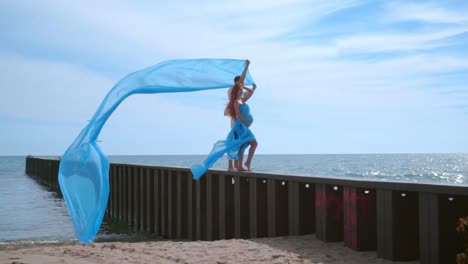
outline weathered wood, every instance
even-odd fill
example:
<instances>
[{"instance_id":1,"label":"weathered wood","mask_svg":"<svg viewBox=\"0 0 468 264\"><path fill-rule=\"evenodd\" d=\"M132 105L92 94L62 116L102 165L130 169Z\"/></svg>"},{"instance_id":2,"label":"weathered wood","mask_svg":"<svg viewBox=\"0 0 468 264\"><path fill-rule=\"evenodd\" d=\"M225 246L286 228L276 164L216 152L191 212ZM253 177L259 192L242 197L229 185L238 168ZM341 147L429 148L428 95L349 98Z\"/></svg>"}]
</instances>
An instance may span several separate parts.
<instances>
[{"instance_id":1,"label":"weathered wood","mask_svg":"<svg viewBox=\"0 0 468 264\"><path fill-rule=\"evenodd\" d=\"M128 166L127 169L127 220L126 218L127 222L131 227L133 224L133 205L134 207L133 198L133 181L134 177L133 170L133 166Z\"/></svg>"},{"instance_id":2,"label":"weathered wood","mask_svg":"<svg viewBox=\"0 0 468 264\"><path fill-rule=\"evenodd\" d=\"M213 219L212 217L213 213L212 206L213 202L212 200L213 192L212 181L213 175L209 173L205 175L206 179L206 239L209 241L213 240Z\"/></svg>"},{"instance_id":3,"label":"weathered wood","mask_svg":"<svg viewBox=\"0 0 468 264\"><path fill-rule=\"evenodd\" d=\"M223 175L222 174L219 178L218 186L219 190L219 205L218 203L219 209L219 239L226 239L226 196L225 192L226 186L226 181L225 181L227 177Z\"/></svg>"},{"instance_id":4,"label":"weathered wood","mask_svg":"<svg viewBox=\"0 0 468 264\"><path fill-rule=\"evenodd\" d=\"M123 177L122 181L123 185L123 211L122 209L123 221L126 223L128 223L128 190L129 189L128 182L129 177L130 179L128 172L128 166L123 166L122 170L123 172Z\"/></svg>"},{"instance_id":5,"label":"weathered wood","mask_svg":"<svg viewBox=\"0 0 468 264\"><path fill-rule=\"evenodd\" d=\"M276 228L275 226L276 232L276 236L285 236L289 235L289 181L280 180L282 181L276 181L275 200L276 205L275 208Z\"/></svg>"},{"instance_id":6,"label":"weathered wood","mask_svg":"<svg viewBox=\"0 0 468 264\"><path fill-rule=\"evenodd\" d=\"M161 236L162 234L161 229L162 225L161 216L161 193L160 189L161 177L160 170L154 168L153 173L153 188L154 214L154 232L156 236Z\"/></svg>"},{"instance_id":7,"label":"weathered wood","mask_svg":"<svg viewBox=\"0 0 468 264\"><path fill-rule=\"evenodd\" d=\"M118 218L120 221L124 221L124 207L125 209L124 200L125 194L124 190L125 186L124 181L124 171L122 166L118 166L118 180L119 188L118 186L119 192L120 194L118 199L119 201L119 205Z\"/></svg>"},{"instance_id":8,"label":"weathered wood","mask_svg":"<svg viewBox=\"0 0 468 264\"><path fill-rule=\"evenodd\" d=\"M341 186L321 184L317 184L315 188L316 192L316 237L321 240L327 242L335 242L343 240L343 190Z\"/></svg>"},{"instance_id":9,"label":"weathered wood","mask_svg":"<svg viewBox=\"0 0 468 264\"><path fill-rule=\"evenodd\" d=\"M249 192L250 192L249 196L250 200L249 202L250 216L250 223L249 221L250 229L250 237L252 238L256 238L257 236L257 179L253 178L249 180Z\"/></svg>"},{"instance_id":10,"label":"weathered wood","mask_svg":"<svg viewBox=\"0 0 468 264\"><path fill-rule=\"evenodd\" d=\"M160 222L161 228L161 236L165 237L166 239L168 236L168 232L167 228L168 224L168 211L167 202L168 198L167 191L168 193L167 182L167 171L165 170L160 170L160 185L159 190L161 194L160 200L161 206L161 212L160 210L161 218L161 224Z\"/></svg>"},{"instance_id":11,"label":"weathered wood","mask_svg":"<svg viewBox=\"0 0 468 264\"><path fill-rule=\"evenodd\" d=\"M267 205L268 211L267 215L268 225L268 237L272 237L276 236L277 232L276 227L276 181L273 179L268 179L267 182Z\"/></svg>"},{"instance_id":12,"label":"weathered wood","mask_svg":"<svg viewBox=\"0 0 468 264\"><path fill-rule=\"evenodd\" d=\"M195 227L194 222L194 201L195 203L193 188L194 190L194 181L191 177L188 179L187 186L187 204L188 202L187 211L187 220L188 218L187 225L187 236L188 240L194 240L195 238L194 231Z\"/></svg>"},{"instance_id":13,"label":"weathered wood","mask_svg":"<svg viewBox=\"0 0 468 264\"><path fill-rule=\"evenodd\" d=\"M307 183L299 183L299 221L300 225L299 230L299 234L301 235L314 233L315 231L315 185Z\"/></svg>"},{"instance_id":14,"label":"weathered wood","mask_svg":"<svg viewBox=\"0 0 468 264\"><path fill-rule=\"evenodd\" d=\"M419 215L420 213L419 223L420 259L421 263L428 264L436 264L440 263L439 260L439 242L439 202L437 194L425 193L419 193Z\"/></svg>"},{"instance_id":15,"label":"weathered wood","mask_svg":"<svg viewBox=\"0 0 468 264\"><path fill-rule=\"evenodd\" d=\"M173 228L174 226L174 220L173 216L175 201L173 201L173 191L173 187L174 183L173 178L172 171L166 171L167 173L167 225L167 237L171 239L174 238Z\"/></svg>"},{"instance_id":16,"label":"weathered wood","mask_svg":"<svg viewBox=\"0 0 468 264\"><path fill-rule=\"evenodd\" d=\"M375 190L350 187L345 186L343 195L344 209L344 238L345 246L357 251L370 251L376 249L377 240L376 235L377 231L376 222L376 192Z\"/></svg>"},{"instance_id":17,"label":"weathered wood","mask_svg":"<svg viewBox=\"0 0 468 264\"><path fill-rule=\"evenodd\" d=\"M250 198L249 185L249 178L247 177L240 177L239 181L240 189L240 213L241 235L240 233L241 237L245 239L250 238L250 217L249 202Z\"/></svg>"},{"instance_id":18,"label":"weathered wood","mask_svg":"<svg viewBox=\"0 0 468 264\"><path fill-rule=\"evenodd\" d=\"M176 183L177 187L176 188L177 192L176 211L176 238L181 240L182 236L182 172L177 172L176 177Z\"/></svg>"},{"instance_id":19,"label":"weathered wood","mask_svg":"<svg viewBox=\"0 0 468 264\"><path fill-rule=\"evenodd\" d=\"M195 185L196 189L195 188L196 206L195 214L196 216L195 235L195 240L201 240L201 196L200 192L201 188L200 184L201 185L200 181L196 181Z\"/></svg>"},{"instance_id":20,"label":"weathered wood","mask_svg":"<svg viewBox=\"0 0 468 264\"><path fill-rule=\"evenodd\" d=\"M289 229L288 231L289 235L299 235L300 221L299 214L300 210L299 189L299 183L295 182L289 182L288 185L289 187L288 192L289 198L288 196L289 208Z\"/></svg>"},{"instance_id":21,"label":"weathered wood","mask_svg":"<svg viewBox=\"0 0 468 264\"><path fill-rule=\"evenodd\" d=\"M240 181L240 177L238 176L234 176L234 216L235 220L234 221L235 229L235 233L234 237L237 238L241 238L241 210L240 185L241 187Z\"/></svg>"},{"instance_id":22,"label":"weathered wood","mask_svg":"<svg viewBox=\"0 0 468 264\"><path fill-rule=\"evenodd\" d=\"M402 192L383 190L377 190L377 252L379 257L386 259L398 261L410 260L414 260L418 258L418 197L417 193L411 192Z\"/></svg>"},{"instance_id":23,"label":"weathered wood","mask_svg":"<svg viewBox=\"0 0 468 264\"><path fill-rule=\"evenodd\" d=\"M140 202L139 197L139 188L140 190L139 183L140 173L141 171L139 167L135 166L134 168L133 166L133 180L132 178L133 186L133 223L136 229L138 230L140 221L139 216L140 218L139 210L140 206L139 205Z\"/></svg>"},{"instance_id":24,"label":"weathered wood","mask_svg":"<svg viewBox=\"0 0 468 264\"><path fill-rule=\"evenodd\" d=\"M152 188L154 188L154 182L153 184L154 179L153 170L147 167L145 180L146 190L146 202L145 206L146 216L146 231L156 233L156 231L154 228L154 208L158 205L155 203L153 203L154 199L154 191L152 191Z\"/></svg>"},{"instance_id":25,"label":"weathered wood","mask_svg":"<svg viewBox=\"0 0 468 264\"><path fill-rule=\"evenodd\" d=\"M440 258L445 262L455 261L453 256L465 250L467 245L466 240L462 239L462 235L458 233L454 229L460 218L464 217L468 217L468 196L443 195L439 195L439 216L443 215L445 217L440 217L439 229L440 235L439 237L440 241L447 241L444 245L445 247L440 249Z\"/></svg>"},{"instance_id":26,"label":"weathered wood","mask_svg":"<svg viewBox=\"0 0 468 264\"><path fill-rule=\"evenodd\" d=\"M139 217L140 221L139 225L140 227L140 231L145 231L146 227L146 202L147 202L146 198L147 194L146 189L146 179L147 169L145 168L141 168L139 176L139 196L140 194L139 201Z\"/></svg>"},{"instance_id":27,"label":"weathered wood","mask_svg":"<svg viewBox=\"0 0 468 264\"><path fill-rule=\"evenodd\" d=\"M219 190L219 181L220 177L224 177L224 175L214 174L210 174L211 176L209 179L211 183L211 192L209 191L206 193L211 195L211 201L207 198L207 209L209 213L211 210L211 222L210 220L211 225L211 238L206 238L209 240L215 240L219 239L219 212L219 206L220 200L219 202L220 197ZM210 226L210 225L207 221L207 226ZM212 208L208 208L209 206ZM208 185L208 180L207 183Z\"/></svg>"}]
</instances>

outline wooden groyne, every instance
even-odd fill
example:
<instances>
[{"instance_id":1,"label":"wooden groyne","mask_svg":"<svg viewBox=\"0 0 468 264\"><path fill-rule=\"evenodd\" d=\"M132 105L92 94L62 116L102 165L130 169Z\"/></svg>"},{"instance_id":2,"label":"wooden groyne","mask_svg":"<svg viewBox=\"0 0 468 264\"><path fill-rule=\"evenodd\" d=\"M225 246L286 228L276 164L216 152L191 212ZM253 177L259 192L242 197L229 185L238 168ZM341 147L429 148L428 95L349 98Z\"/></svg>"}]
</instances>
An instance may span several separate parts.
<instances>
[{"instance_id":1,"label":"wooden groyne","mask_svg":"<svg viewBox=\"0 0 468 264\"><path fill-rule=\"evenodd\" d=\"M468 216L468 186L357 180L337 178L305 177L259 173L246 173L211 170L198 181L194 181L189 170L184 168L136 165L112 163L110 167L110 196L106 216L116 221L126 223L138 229L171 239L202 240L267 237L310 234L314 232L318 239L327 242L343 241L345 246L357 251L376 251L379 257L390 260L418 260L422 263L455 263L456 254L463 251L463 243L455 229L458 218ZM27 156L25 172L58 189L58 160Z\"/></svg>"}]
</instances>

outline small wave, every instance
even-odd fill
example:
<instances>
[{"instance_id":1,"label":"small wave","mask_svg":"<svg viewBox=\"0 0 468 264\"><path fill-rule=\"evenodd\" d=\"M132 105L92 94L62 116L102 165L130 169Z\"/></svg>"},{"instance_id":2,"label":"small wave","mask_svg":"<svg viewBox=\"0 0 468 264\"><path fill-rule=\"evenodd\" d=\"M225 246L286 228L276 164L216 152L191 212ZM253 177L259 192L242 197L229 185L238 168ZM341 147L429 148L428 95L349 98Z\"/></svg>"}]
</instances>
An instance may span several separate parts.
<instances>
[{"instance_id":1,"label":"small wave","mask_svg":"<svg viewBox=\"0 0 468 264\"><path fill-rule=\"evenodd\" d=\"M0 249L5 249L31 247L46 245L55 245L68 244L78 242L76 241L78 240L75 239L71 240L18 240L10 241L6 240L4 241L0 241Z\"/></svg>"}]
</instances>

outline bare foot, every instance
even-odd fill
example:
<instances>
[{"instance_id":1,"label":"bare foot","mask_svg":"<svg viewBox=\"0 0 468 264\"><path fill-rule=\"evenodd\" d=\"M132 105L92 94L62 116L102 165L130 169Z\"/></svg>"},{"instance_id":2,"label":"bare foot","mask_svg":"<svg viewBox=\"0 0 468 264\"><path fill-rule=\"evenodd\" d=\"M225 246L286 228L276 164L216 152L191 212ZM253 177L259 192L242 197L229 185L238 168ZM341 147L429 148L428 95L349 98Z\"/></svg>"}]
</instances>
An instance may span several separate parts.
<instances>
[{"instance_id":1,"label":"bare foot","mask_svg":"<svg viewBox=\"0 0 468 264\"><path fill-rule=\"evenodd\" d=\"M233 172L239 171L235 168L228 168L228 171Z\"/></svg>"},{"instance_id":2,"label":"bare foot","mask_svg":"<svg viewBox=\"0 0 468 264\"><path fill-rule=\"evenodd\" d=\"M249 171L247 170L242 167L237 169L239 171Z\"/></svg>"},{"instance_id":3,"label":"bare foot","mask_svg":"<svg viewBox=\"0 0 468 264\"><path fill-rule=\"evenodd\" d=\"M247 167L247 171L251 171L250 168L250 163L247 163L246 161L245 166Z\"/></svg>"}]
</instances>

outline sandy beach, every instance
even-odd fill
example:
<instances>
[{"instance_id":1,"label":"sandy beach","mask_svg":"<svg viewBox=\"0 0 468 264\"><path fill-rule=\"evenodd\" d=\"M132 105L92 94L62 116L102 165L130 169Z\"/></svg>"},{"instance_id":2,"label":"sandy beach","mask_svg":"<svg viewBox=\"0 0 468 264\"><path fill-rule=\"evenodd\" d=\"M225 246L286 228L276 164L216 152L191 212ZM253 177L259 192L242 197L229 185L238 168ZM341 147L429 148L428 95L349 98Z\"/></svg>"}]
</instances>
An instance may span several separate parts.
<instances>
[{"instance_id":1,"label":"sandy beach","mask_svg":"<svg viewBox=\"0 0 468 264\"><path fill-rule=\"evenodd\" d=\"M357 263L363 264L368 263L419 263L417 262L393 262L377 258L377 252L357 252L343 246L343 242L331 243L325 243L316 239L314 235L303 236L251 239L247 240L237 239L206 242L208 241L187 242L171 241L129 242L103 242L90 244L72 243L6 247L0 248L0 263L16 264L25 263L148 263L271 263Z\"/></svg>"}]
</instances>

